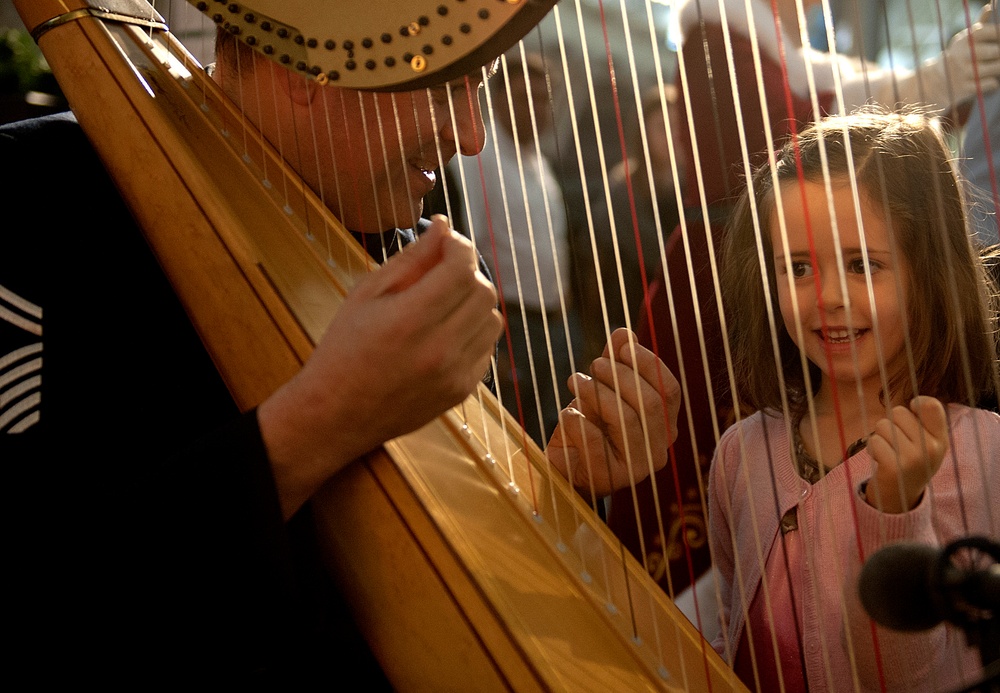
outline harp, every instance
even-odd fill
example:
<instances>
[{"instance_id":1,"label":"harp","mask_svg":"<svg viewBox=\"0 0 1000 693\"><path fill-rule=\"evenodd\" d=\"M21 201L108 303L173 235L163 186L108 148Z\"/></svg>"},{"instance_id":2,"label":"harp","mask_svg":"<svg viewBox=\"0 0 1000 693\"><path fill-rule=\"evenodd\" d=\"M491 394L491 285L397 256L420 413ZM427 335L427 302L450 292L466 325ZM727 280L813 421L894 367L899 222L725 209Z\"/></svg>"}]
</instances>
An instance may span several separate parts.
<instances>
[{"instance_id":1,"label":"harp","mask_svg":"<svg viewBox=\"0 0 1000 693\"><path fill-rule=\"evenodd\" d=\"M551 476L538 446L526 441L518 425L484 388L463 405L417 433L393 441L329 485L317 500L334 567L388 676L399 689L478 687L484 690L739 689L731 673L633 560L624 561L606 529L559 475ZM24 22L34 33L80 120L135 213L149 241L241 408L251 408L298 370L354 280L374 263L267 142L257 136L149 5L134 2L90 3L18 3ZM541 3L493 3L495 40L511 44L545 9ZM124 127L137 135L126 144L100 136ZM426 73L406 65L404 83L435 71L432 57ZM280 2L270 8L253 7L258 17L283 14ZM459 54L477 65L482 56L466 44ZM620 567L620 577L607 578L607 560ZM144 200L153 189L163 205L148 206ZM625 590L636 593L631 604L616 601ZM405 13L419 29L419 13L410 7ZM582 541L591 547L587 555L570 547ZM279 26L290 29L303 18L293 17ZM290 32L289 51L302 46ZM544 486L548 496L529 497Z\"/></svg>"},{"instance_id":2,"label":"harp","mask_svg":"<svg viewBox=\"0 0 1000 693\"><path fill-rule=\"evenodd\" d=\"M636 550L638 561L548 465L541 450L523 434L524 416L511 415L484 390L418 433L398 439L339 477L318 498L333 555L350 556L350 561L331 561L392 681L400 688L467 688L471 680L488 690L742 690L743 686L666 594L652 580L654 551ZM298 369L354 280L373 265L319 198L244 121L148 7L125 2L17 3L27 26L34 30L80 120L138 215L158 256L241 407L253 407ZM545 15L560 36L571 27L570 13L528 3L488 3L500 33L488 36L489 52L466 46L461 60L439 66L432 57L408 50L401 77L349 86L385 89L422 88L460 62L454 77L520 40ZM286 33L288 62L293 68L347 81L350 70L313 53L303 18L251 2L258 16L269 14ZM659 228L658 259L679 258L681 284L694 285L689 258L713 258L715 239L706 234L673 235ZM612 521L631 513L674 496L633 490L612 502ZM585 198L629 211L600 174L594 188L579 171ZM116 117L149 133L125 145L101 140L98 133L113 131ZM706 358L711 336L699 328L693 351L674 350L685 373L692 359ZM591 126L600 140L624 140L624 125L604 123L593 105ZM646 276L641 277L645 320L673 311L671 305L656 309ZM162 225L165 210L144 204L152 184L172 206L169 226ZM421 35L420 16L433 16L437 6L393 22L395 27ZM726 422L715 419L714 387L701 383L715 430L709 446L717 441ZM695 520L679 521L681 550L692 549ZM612 251L616 260L626 242L639 246L630 223ZM704 243L704 252L686 247L670 256L669 241ZM378 557L392 556L409 566L405 576ZM696 478L693 505L704 507L702 479ZM564 88L578 86L565 55ZM232 133L252 138L252 148L234 147ZM693 121L691 99L702 92L688 88L684 105ZM700 216L709 219L716 209L701 199ZM675 477L654 485L676 494ZM664 538L657 549L665 562L672 544ZM733 70L732 60L716 61L718 74ZM690 300L695 325L703 303ZM693 380L684 393L689 403L696 388ZM688 426L702 410L687 409ZM649 504L635 498L644 492L653 493ZM99 109L88 103L101 93ZM578 3L578 24L586 21ZM241 11L224 21L239 22ZM661 355L674 348L660 343Z\"/></svg>"}]
</instances>

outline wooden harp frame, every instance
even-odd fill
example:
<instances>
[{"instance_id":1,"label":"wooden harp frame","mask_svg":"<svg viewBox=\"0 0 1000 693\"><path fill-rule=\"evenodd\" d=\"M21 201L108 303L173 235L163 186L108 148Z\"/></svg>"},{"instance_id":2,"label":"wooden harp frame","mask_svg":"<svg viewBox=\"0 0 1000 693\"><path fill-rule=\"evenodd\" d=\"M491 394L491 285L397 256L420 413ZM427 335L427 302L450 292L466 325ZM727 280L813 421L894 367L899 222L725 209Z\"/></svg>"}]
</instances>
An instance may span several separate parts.
<instances>
[{"instance_id":1,"label":"wooden harp frame","mask_svg":"<svg viewBox=\"0 0 1000 693\"><path fill-rule=\"evenodd\" d=\"M334 574L351 604L357 620L394 686L401 690L746 690L729 668L557 472L484 386L464 403L417 432L395 440L331 480L314 501ZM144 1L117 0L95 7L85 0L14 0L18 11L38 42L78 118L126 200L241 410L253 408L300 368L354 281L375 265L316 196L250 126ZM236 135L251 138L262 160L250 160L235 146ZM294 191L278 201L278 188Z\"/></svg>"}]
</instances>

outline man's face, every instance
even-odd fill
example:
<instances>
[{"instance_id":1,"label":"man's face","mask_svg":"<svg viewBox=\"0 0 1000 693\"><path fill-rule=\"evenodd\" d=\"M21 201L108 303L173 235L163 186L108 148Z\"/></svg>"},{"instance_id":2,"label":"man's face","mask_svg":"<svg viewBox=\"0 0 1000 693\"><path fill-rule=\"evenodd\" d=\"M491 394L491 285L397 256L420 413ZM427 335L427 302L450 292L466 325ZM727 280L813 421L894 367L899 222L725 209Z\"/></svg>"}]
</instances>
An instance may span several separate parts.
<instances>
[{"instance_id":1,"label":"man's face","mask_svg":"<svg viewBox=\"0 0 1000 693\"><path fill-rule=\"evenodd\" d=\"M249 121L257 125L269 142L350 230L371 233L412 226L421 214L423 197L436 185L436 172L459 151L468 156L480 153L486 140L478 93L483 83L483 70L434 88L394 93L365 92L328 85L322 86L249 51L224 53L214 76Z\"/></svg>"},{"instance_id":2,"label":"man's face","mask_svg":"<svg viewBox=\"0 0 1000 693\"><path fill-rule=\"evenodd\" d=\"M436 185L436 172L459 151L471 156L482 150L485 140L485 128L480 111L478 93L483 78L478 77L456 81L436 88L396 93L376 93L309 85L314 92L306 105L296 108L297 140L300 159L299 172L346 226L352 230L374 233L396 227L410 228L421 214L422 200Z\"/></svg>"}]
</instances>

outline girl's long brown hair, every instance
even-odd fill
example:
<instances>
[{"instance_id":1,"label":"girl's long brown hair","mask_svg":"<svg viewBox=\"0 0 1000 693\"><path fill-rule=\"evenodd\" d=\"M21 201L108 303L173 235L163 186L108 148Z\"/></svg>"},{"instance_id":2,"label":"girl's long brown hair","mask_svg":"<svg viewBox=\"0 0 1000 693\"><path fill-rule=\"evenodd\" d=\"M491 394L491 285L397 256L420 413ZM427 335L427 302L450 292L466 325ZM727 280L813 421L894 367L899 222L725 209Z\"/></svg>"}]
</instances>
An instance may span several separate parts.
<instances>
[{"instance_id":1,"label":"girl's long brown hair","mask_svg":"<svg viewBox=\"0 0 1000 693\"><path fill-rule=\"evenodd\" d=\"M868 108L849 115L826 118L799 134L778 152L774 175L767 165L758 170L737 205L723 244L721 285L739 398L752 409L782 410L779 364L792 413L804 414L807 404L807 381L815 391L820 382L820 371L811 362L808 382L802 370L800 353L785 328L778 308L770 231L775 203L773 186L792 187L800 180L823 183L825 165L833 186L848 185L853 171L864 208L883 211L891 234L910 268L907 338L912 360L909 367L887 377L891 400L906 401L917 394L973 405L995 396L997 381L997 295L995 283L986 270L967 226L965 197L947 145L938 127L925 114L913 109L896 112ZM779 365L775 361L760 266L750 194L756 204L767 277L778 334Z\"/></svg>"}]
</instances>

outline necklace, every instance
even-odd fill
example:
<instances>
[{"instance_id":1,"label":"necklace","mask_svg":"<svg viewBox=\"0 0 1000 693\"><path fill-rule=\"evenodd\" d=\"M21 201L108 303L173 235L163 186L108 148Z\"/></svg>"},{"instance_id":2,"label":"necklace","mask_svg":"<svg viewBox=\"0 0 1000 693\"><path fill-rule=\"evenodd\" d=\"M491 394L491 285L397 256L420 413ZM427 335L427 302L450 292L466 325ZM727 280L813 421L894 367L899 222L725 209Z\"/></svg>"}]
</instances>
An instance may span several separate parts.
<instances>
[{"instance_id":1,"label":"necklace","mask_svg":"<svg viewBox=\"0 0 1000 693\"><path fill-rule=\"evenodd\" d=\"M810 454L806 451L800 431L800 425L804 416L799 416L796 420L793 429L793 442L797 471L800 477L813 485L822 478L833 467L825 467L821 470L820 463ZM848 446L845 454L838 464L849 459L866 447L868 440L868 435L860 437Z\"/></svg>"}]
</instances>

